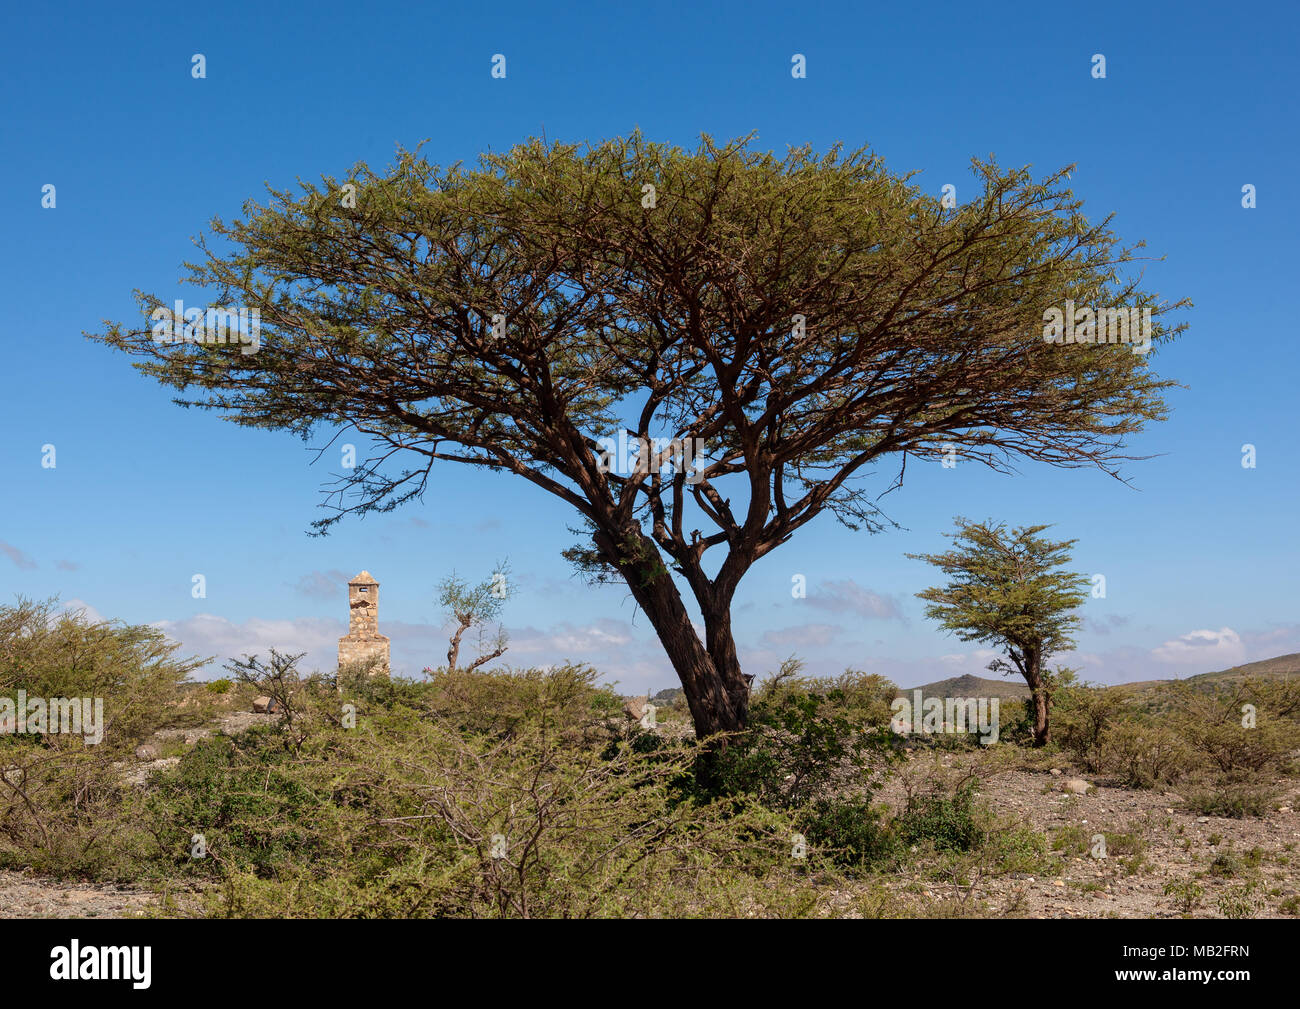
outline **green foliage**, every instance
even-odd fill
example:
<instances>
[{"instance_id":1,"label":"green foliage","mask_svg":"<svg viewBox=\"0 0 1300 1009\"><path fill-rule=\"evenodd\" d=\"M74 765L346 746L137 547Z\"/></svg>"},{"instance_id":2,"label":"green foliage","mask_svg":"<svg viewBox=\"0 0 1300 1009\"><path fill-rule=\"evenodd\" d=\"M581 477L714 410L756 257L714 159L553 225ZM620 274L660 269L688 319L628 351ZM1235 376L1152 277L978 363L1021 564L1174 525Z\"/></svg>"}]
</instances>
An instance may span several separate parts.
<instances>
[{"instance_id":1,"label":"green foliage","mask_svg":"<svg viewBox=\"0 0 1300 1009\"><path fill-rule=\"evenodd\" d=\"M877 865L899 857L898 837L883 815L882 810L867 799L823 799L817 800L799 810L797 820L809 843L837 865L862 868Z\"/></svg>"},{"instance_id":2,"label":"green foliage","mask_svg":"<svg viewBox=\"0 0 1300 1009\"><path fill-rule=\"evenodd\" d=\"M113 752L133 748L138 742L159 728L199 724L210 710L199 695L185 696L180 688L191 672L202 666L206 660L176 658L179 647L156 628L93 619L84 611L59 610L54 599L40 602L21 599L14 605L0 606L0 694L13 699L20 688L31 698L102 698L107 729L101 747ZM72 739L45 736L45 746L73 745ZM0 735L0 748L16 738Z\"/></svg>"},{"instance_id":3,"label":"green foliage","mask_svg":"<svg viewBox=\"0 0 1300 1009\"><path fill-rule=\"evenodd\" d=\"M498 619L506 602L514 593L514 587L509 578L509 562L503 561L498 563L492 577L473 586L453 573L438 585L438 598L453 626L448 655L448 671L455 672L458 667L461 638L467 629ZM506 652L508 637L503 626L498 624L494 638L488 640L480 626L479 655L467 668L472 671Z\"/></svg>"},{"instance_id":4,"label":"green foliage","mask_svg":"<svg viewBox=\"0 0 1300 1009\"><path fill-rule=\"evenodd\" d=\"M888 728L888 708L884 698L896 696L896 688L886 680L850 671L836 681L815 681L798 677L799 663L791 660L782 665L782 671L759 688L751 702L749 731L731 742L718 758L718 789L725 794L750 794L772 808L795 809L849 790L868 797L879 775L897 755Z\"/></svg>"},{"instance_id":5,"label":"green foliage","mask_svg":"<svg viewBox=\"0 0 1300 1009\"><path fill-rule=\"evenodd\" d=\"M1300 725L1293 718L1275 713L1265 701L1261 706L1258 688L1246 683L1213 693L1199 692L1182 683L1174 688L1175 705L1173 721L1178 731L1194 749L1204 756L1212 767L1227 778L1281 771L1289 761L1289 753L1300 744ZM1254 726L1243 725L1243 706L1256 702L1256 720Z\"/></svg>"},{"instance_id":6,"label":"green foliage","mask_svg":"<svg viewBox=\"0 0 1300 1009\"><path fill-rule=\"evenodd\" d=\"M1166 726L1147 722L1123 721L1106 727L1101 741L1105 759L1098 761L1116 773L1127 786L1137 788L1152 788L1170 785L1184 777L1198 763L1195 751L1178 732Z\"/></svg>"},{"instance_id":7,"label":"green foliage","mask_svg":"<svg viewBox=\"0 0 1300 1009\"><path fill-rule=\"evenodd\" d=\"M916 594L928 603L925 614L965 641L981 641L1005 650L1007 658L989 663L990 670L1019 673L1034 692L1034 744L1040 746L1048 742L1052 678L1043 671L1048 657L1071 647L1079 618L1074 612L1086 596L1087 577L1065 569L1074 541L1052 541L1039 535L1048 525L1025 526L1008 532L1004 524L976 523L958 517L956 533L950 534L955 548L940 554L908 554L938 567L949 579L948 583Z\"/></svg>"},{"instance_id":8,"label":"green foliage","mask_svg":"<svg viewBox=\"0 0 1300 1009\"><path fill-rule=\"evenodd\" d=\"M1258 892L1260 883L1256 880L1249 880L1237 886L1229 887L1221 892L1216 903L1220 914L1226 919L1237 919L1252 918L1258 912L1261 902Z\"/></svg>"},{"instance_id":9,"label":"green foliage","mask_svg":"<svg viewBox=\"0 0 1300 1009\"><path fill-rule=\"evenodd\" d=\"M1172 896L1176 899L1177 905L1183 914L1190 914L1198 905L1205 893L1205 889L1191 879L1170 881L1164 885L1163 892L1166 896Z\"/></svg>"},{"instance_id":10,"label":"green foliage","mask_svg":"<svg viewBox=\"0 0 1300 1009\"><path fill-rule=\"evenodd\" d=\"M944 851L970 851L983 843L988 838L988 828L978 814L975 799L976 781L967 781L950 794L935 790L916 795L909 795L907 804L898 821L898 831L901 842L906 845L932 844L936 849Z\"/></svg>"},{"instance_id":11,"label":"green foliage","mask_svg":"<svg viewBox=\"0 0 1300 1009\"><path fill-rule=\"evenodd\" d=\"M1088 852L1090 848L1090 835L1083 827L1075 824L1069 824L1058 828L1053 840L1052 848L1068 855L1082 855Z\"/></svg>"}]
</instances>

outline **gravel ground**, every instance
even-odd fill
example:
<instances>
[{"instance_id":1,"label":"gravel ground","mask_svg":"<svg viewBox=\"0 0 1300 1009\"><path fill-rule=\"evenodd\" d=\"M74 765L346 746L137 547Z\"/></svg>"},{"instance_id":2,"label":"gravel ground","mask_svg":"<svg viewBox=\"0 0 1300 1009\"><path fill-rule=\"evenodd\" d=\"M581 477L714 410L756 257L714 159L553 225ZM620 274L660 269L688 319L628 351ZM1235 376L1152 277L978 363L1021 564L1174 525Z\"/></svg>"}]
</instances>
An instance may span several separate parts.
<instances>
[{"instance_id":1,"label":"gravel ground","mask_svg":"<svg viewBox=\"0 0 1300 1009\"><path fill-rule=\"evenodd\" d=\"M133 916L157 899L152 894L116 887L49 880L9 871L0 871L0 918L16 919L25 918L123 918Z\"/></svg>"},{"instance_id":2,"label":"gravel ground","mask_svg":"<svg viewBox=\"0 0 1300 1009\"><path fill-rule=\"evenodd\" d=\"M970 906L983 901L987 915L1036 918L1165 918L1184 914L1175 897L1164 893L1167 884L1188 881L1204 889L1191 912L1192 917L1225 917L1236 901L1247 900L1255 917L1289 917L1279 905L1300 893L1300 816L1294 810L1300 798L1300 780L1279 778L1280 808L1261 818L1233 819L1201 816L1179 808L1182 800L1178 793L1117 788L1064 767L1060 776L1044 771L1011 770L985 779L979 792L999 813L1052 836L1073 824L1088 835L1133 835L1141 838L1140 862L1127 850L1099 859L1086 855L1065 857L1061 873L1048 877L1018 874L972 880L971 888L907 878L889 882L900 893L915 894L921 911L928 901L965 900ZM1248 872L1219 877L1206 872L1216 856L1229 852L1240 860L1254 849L1259 886L1253 895L1241 894ZM1068 795L1059 790L1063 782L1076 776L1098 786L1087 795ZM878 797L896 810L905 796L900 781L892 781Z\"/></svg>"}]
</instances>

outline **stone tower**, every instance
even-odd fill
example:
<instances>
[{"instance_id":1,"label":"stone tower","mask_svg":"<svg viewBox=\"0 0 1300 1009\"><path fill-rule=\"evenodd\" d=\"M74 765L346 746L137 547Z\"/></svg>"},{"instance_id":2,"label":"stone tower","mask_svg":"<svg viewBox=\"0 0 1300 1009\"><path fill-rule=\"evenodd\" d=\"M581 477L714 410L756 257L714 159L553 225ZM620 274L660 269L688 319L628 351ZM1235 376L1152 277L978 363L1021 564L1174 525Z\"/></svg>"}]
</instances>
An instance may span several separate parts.
<instances>
[{"instance_id":1,"label":"stone tower","mask_svg":"<svg viewBox=\"0 0 1300 1009\"><path fill-rule=\"evenodd\" d=\"M379 583L364 569L348 583L348 597L350 613L349 634L339 639L338 657L339 666L378 659L378 663L373 671L373 675L389 675L390 639L378 633L378 597Z\"/></svg>"}]
</instances>

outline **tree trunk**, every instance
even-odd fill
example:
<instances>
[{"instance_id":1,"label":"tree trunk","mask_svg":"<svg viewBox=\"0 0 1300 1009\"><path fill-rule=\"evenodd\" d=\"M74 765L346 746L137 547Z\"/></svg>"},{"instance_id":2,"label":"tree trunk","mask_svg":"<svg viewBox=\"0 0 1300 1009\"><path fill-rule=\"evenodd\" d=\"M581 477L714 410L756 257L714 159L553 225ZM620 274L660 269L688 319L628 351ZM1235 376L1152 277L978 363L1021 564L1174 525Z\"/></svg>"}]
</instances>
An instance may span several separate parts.
<instances>
[{"instance_id":1,"label":"tree trunk","mask_svg":"<svg viewBox=\"0 0 1300 1009\"><path fill-rule=\"evenodd\" d=\"M1046 745L1050 738L1049 715L1049 698L1047 689L1041 673L1041 658L1033 654L1026 655L1025 678L1032 692L1034 711L1034 727L1033 746L1037 748Z\"/></svg>"},{"instance_id":2,"label":"tree trunk","mask_svg":"<svg viewBox=\"0 0 1300 1009\"><path fill-rule=\"evenodd\" d=\"M703 608L709 647L701 643L670 572L664 567L656 544L638 531L632 536L639 539L639 555L632 557L626 548L617 548L612 537L599 533L594 538L603 555L617 565L635 599L656 632L683 687L698 738L743 731L748 723L748 685L742 675L730 629L729 613L725 605L710 600Z\"/></svg>"}]
</instances>

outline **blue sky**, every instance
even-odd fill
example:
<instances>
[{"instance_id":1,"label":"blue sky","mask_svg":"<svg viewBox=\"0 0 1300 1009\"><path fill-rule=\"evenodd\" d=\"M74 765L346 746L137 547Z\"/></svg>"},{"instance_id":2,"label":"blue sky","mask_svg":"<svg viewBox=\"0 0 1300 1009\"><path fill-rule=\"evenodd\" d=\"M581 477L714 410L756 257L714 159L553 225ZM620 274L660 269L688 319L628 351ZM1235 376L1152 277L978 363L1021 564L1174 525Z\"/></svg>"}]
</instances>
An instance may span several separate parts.
<instances>
[{"instance_id":1,"label":"blue sky","mask_svg":"<svg viewBox=\"0 0 1300 1009\"><path fill-rule=\"evenodd\" d=\"M429 158L447 164L539 134L568 141L597 140L639 128L650 138L692 146L702 131L721 139L757 132L759 146L870 144L897 171L919 170L924 187L972 192L969 158L988 155L1044 173L1077 162L1072 184L1092 218L1113 212L1120 236L1149 243L1149 286L1169 300L1191 297L1190 332L1155 358L1158 371L1187 385L1171 394L1172 418L1132 442L1131 488L1100 474L1025 465L1017 476L917 464L884 504L902 529L873 536L848 532L826 515L753 569L738 594L735 629L746 670L762 675L794 652L818 675L853 667L887 674L905 686L984 668L991 656L936 630L914 597L933 573L904 552L941 549L954 516L1055 524L1061 538L1077 538L1076 567L1107 577L1106 599L1089 599L1073 664L1101 683L1184 675L1300 650L1297 571L1296 290L1297 10L1288 2L1203 12L1182 4L998 5L877 5L854 3L382 5L293 2L210 6L52 4L12 11L3 38L4 159L0 159L6 237L0 255L10 326L0 369L0 597L57 595L106 617L161 625L190 651L222 657L280 646L328 666L346 619L345 579L365 567L382 583L381 628L392 638L395 668L415 673L447 650L433 587L449 571L485 578L509 556L518 589L505 614L515 665L589 660L629 693L676 682L655 638L622 589L586 587L559 556L576 522L562 503L509 476L437 471L425 502L307 537L331 469L290 435L242 430L212 414L181 409L113 352L82 337L105 319L134 321L133 288L175 298L192 237L271 185L390 162L396 146L426 140ZM808 599L791 599L792 575L807 576ZM790 77L792 54L806 55L807 79ZM191 78L192 54L205 54L207 78ZM494 53L507 57L505 80L489 75ZM207 598L191 597L192 575L206 577ZM1241 207L1244 184L1256 186L1257 207ZM1106 79L1091 76L1095 53L1106 56ZM1256 446L1256 468L1241 467L1245 443ZM40 206L44 185L56 185L56 207ZM56 467L42 467L42 446L55 445Z\"/></svg>"}]
</instances>

